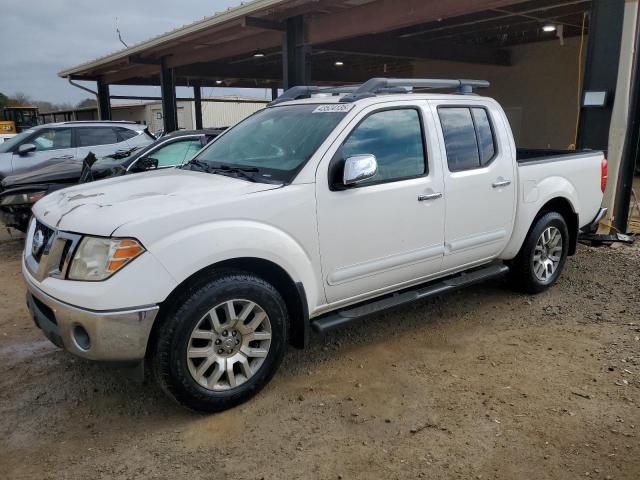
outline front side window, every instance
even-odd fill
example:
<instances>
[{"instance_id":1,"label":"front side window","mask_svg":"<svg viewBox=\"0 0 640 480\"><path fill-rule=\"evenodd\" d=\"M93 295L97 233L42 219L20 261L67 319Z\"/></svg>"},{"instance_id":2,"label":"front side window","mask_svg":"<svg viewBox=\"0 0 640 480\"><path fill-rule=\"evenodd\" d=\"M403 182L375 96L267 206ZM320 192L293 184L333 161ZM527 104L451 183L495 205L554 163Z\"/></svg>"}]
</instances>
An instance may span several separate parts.
<instances>
[{"instance_id":1,"label":"front side window","mask_svg":"<svg viewBox=\"0 0 640 480\"><path fill-rule=\"evenodd\" d=\"M192 158L195 153L202 147L199 139L191 139L187 140L177 141L164 146L149 154L149 157L158 160L158 168L179 165Z\"/></svg>"},{"instance_id":2,"label":"front side window","mask_svg":"<svg viewBox=\"0 0 640 480\"><path fill-rule=\"evenodd\" d=\"M43 151L63 149L71 148L71 129L67 128L57 128L55 129L47 129L39 131L37 135L32 138L29 142L35 145L37 151Z\"/></svg>"},{"instance_id":3,"label":"front side window","mask_svg":"<svg viewBox=\"0 0 640 480\"><path fill-rule=\"evenodd\" d=\"M491 125L487 112L484 108L454 107L440 107L438 111L441 123L445 144L448 166L451 172L463 171L482 167L488 165L496 155L496 148Z\"/></svg>"},{"instance_id":4,"label":"front side window","mask_svg":"<svg viewBox=\"0 0 640 480\"><path fill-rule=\"evenodd\" d=\"M341 148L342 159L358 155L370 154L375 156L378 164L378 173L372 178L359 184L362 185L392 181L410 178L423 175L426 171L426 157L424 147L422 127L418 110L408 109L389 110L373 113L360 123L350 135Z\"/></svg>"},{"instance_id":5,"label":"front side window","mask_svg":"<svg viewBox=\"0 0 640 480\"><path fill-rule=\"evenodd\" d=\"M77 129L78 146L80 147L101 145L118 143L118 140L115 129L110 127L82 127Z\"/></svg>"},{"instance_id":6,"label":"front side window","mask_svg":"<svg viewBox=\"0 0 640 480\"><path fill-rule=\"evenodd\" d=\"M0 153L6 153L12 151L24 143L29 143L28 139L34 132L34 130L26 130L6 140L2 143L0 143Z\"/></svg>"},{"instance_id":7,"label":"front side window","mask_svg":"<svg viewBox=\"0 0 640 480\"><path fill-rule=\"evenodd\" d=\"M348 108L334 108L316 104L304 104L272 107L264 109L249 117L222 135L214 141L194 159L194 165L205 161L216 173L220 173L220 167L242 168L257 181L268 181L290 182L344 117Z\"/></svg>"}]
</instances>

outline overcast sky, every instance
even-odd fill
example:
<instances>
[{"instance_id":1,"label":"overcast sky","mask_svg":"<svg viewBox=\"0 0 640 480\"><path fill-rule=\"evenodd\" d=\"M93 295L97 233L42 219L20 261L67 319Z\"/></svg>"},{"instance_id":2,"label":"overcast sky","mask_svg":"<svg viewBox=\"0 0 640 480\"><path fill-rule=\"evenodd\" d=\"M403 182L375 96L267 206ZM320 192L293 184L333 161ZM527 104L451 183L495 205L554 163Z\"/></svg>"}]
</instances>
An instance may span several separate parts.
<instances>
[{"instance_id":1,"label":"overcast sky","mask_svg":"<svg viewBox=\"0 0 640 480\"><path fill-rule=\"evenodd\" d=\"M130 45L240 4L241 0L111 0L105 1L83 0L0 0L0 92L7 94L24 93L35 99L57 103L68 102L75 103L90 95L72 86L56 75L65 68L77 65L123 48L116 35L116 19L124 41ZM130 87L112 87L111 94L153 94L155 89ZM206 89L205 94L239 93L243 91L225 89ZM252 90L251 94L263 96L263 90ZM95 83L88 82L87 86L94 88Z\"/></svg>"}]
</instances>

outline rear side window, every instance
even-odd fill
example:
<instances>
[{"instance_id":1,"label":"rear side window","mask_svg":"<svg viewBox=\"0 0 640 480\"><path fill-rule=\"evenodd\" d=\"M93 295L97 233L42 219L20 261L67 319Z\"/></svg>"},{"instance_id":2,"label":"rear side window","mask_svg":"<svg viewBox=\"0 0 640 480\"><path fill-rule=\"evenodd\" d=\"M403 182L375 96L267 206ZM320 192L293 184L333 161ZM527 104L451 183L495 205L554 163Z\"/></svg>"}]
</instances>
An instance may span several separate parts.
<instances>
[{"instance_id":1,"label":"rear side window","mask_svg":"<svg viewBox=\"0 0 640 480\"><path fill-rule=\"evenodd\" d=\"M481 108L471 108L476 128L481 165L484 166L491 162L496 152L492 129L486 109Z\"/></svg>"},{"instance_id":2,"label":"rear side window","mask_svg":"<svg viewBox=\"0 0 640 480\"><path fill-rule=\"evenodd\" d=\"M449 170L455 172L478 168L488 165L495 156L496 150L492 127L487 112L484 108L452 107L440 107L438 111L442 127Z\"/></svg>"},{"instance_id":3,"label":"rear side window","mask_svg":"<svg viewBox=\"0 0 640 480\"><path fill-rule=\"evenodd\" d=\"M410 178L423 175L426 171L426 159L423 138L422 127L418 111L414 109L399 109L377 112L369 116L356 127L342 147L342 157L346 158L351 156L367 154L375 155L378 165L378 174L371 179L360 184L378 183Z\"/></svg>"},{"instance_id":4,"label":"rear side window","mask_svg":"<svg viewBox=\"0 0 640 480\"><path fill-rule=\"evenodd\" d=\"M115 129L110 127L82 127L77 129L78 147L88 146L92 146L118 143L118 140Z\"/></svg>"},{"instance_id":5,"label":"rear side window","mask_svg":"<svg viewBox=\"0 0 640 480\"><path fill-rule=\"evenodd\" d=\"M117 128L117 133L119 141L124 141L134 137L138 135L138 132L126 128L120 127Z\"/></svg>"}]
</instances>

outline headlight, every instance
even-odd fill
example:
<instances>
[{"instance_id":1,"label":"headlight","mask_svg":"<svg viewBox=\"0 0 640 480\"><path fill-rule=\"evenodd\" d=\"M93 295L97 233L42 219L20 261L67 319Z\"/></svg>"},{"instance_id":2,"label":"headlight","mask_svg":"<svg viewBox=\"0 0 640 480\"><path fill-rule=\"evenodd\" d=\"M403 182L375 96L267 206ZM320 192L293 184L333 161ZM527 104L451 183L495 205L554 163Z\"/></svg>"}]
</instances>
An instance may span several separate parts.
<instances>
[{"instance_id":1,"label":"headlight","mask_svg":"<svg viewBox=\"0 0 640 480\"><path fill-rule=\"evenodd\" d=\"M74 255L68 274L69 280L98 281L108 278L144 252L145 250L139 242L133 239L104 238L85 236L81 241Z\"/></svg>"},{"instance_id":2,"label":"headlight","mask_svg":"<svg viewBox=\"0 0 640 480\"><path fill-rule=\"evenodd\" d=\"M29 204L33 204L39 200L46 195L47 191L40 191L36 192L14 194L10 194L3 196L0 201L0 205L6 206L19 205Z\"/></svg>"}]
</instances>

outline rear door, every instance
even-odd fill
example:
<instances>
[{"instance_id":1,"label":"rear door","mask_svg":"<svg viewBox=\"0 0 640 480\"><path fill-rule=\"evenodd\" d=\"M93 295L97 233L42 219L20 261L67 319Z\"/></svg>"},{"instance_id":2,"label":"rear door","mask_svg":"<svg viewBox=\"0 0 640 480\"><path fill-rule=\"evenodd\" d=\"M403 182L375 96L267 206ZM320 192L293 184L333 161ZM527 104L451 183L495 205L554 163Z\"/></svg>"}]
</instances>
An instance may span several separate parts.
<instances>
[{"instance_id":1,"label":"rear door","mask_svg":"<svg viewBox=\"0 0 640 480\"><path fill-rule=\"evenodd\" d=\"M323 278L328 301L332 303L380 292L435 274L440 270L443 251L444 202L439 196L443 190L442 172L429 153L438 147L431 142L432 119L425 115L424 105L398 101L394 106L370 107L359 114L340 135L323 159L318 170L316 185L317 211ZM378 174L372 178L351 188L337 188L341 180L338 166L348 157L363 154L375 155L378 165Z\"/></svg>"},{"instance_id":2,"label":"rear door","mask_svg":"<svg viewBox=\"0 0 640 480\"><path fill-rule=\"evenodd\" d=\"M125 150L129 147L126 141L121 141L119 137L115 126L88 126L84 127L77 127L73 129L76 137L76 142L78 147L77 156L79 160L83 160L90 151L97 157L109 155L119 150Z\"/></svg>"},{"instance_id":3,"label":"rear door","mask_svg":"<svg viewBox=\"0 0 640 480\"><path fill-rule=\"evenodd\" d=\"M432 105L445 158L444 170L446 216L444 237L445 247L443 271L461 268L484 262L498 255L506 245L511 233L515 211L516 191L514 182L516 178L514 153L510 149L511 142L502 113L493 103L457 101L435 102Z\"/></svg>"}]
</instances>

